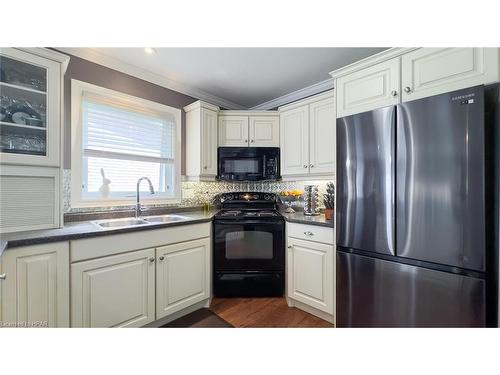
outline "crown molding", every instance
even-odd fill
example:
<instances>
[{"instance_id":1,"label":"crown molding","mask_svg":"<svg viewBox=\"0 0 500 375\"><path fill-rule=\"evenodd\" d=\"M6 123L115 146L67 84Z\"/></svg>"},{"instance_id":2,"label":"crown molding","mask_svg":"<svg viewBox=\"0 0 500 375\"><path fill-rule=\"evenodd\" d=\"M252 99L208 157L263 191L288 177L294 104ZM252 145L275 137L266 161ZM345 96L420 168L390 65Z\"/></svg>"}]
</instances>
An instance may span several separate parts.
<instances>
[{"instance_id":1,"label":"crown molding","mask_svg":"<svg viewBox=\"0 0 500 375\"><path fill-rule=\"evenodd\" d=\"M198 89L192 86L177 82L166 77L136 66L126 63L121 60L115 58L101 53L93 48L56 47L55 49L64 53L75 56L129 75L178 92L220 107L231 109L246 109L242 105L235 103Z\"/></svg>"},{"instance_id":2,"label":"crown molding","mask_svg":"<svg viewBox=\"0 0 500 375\"><path fill-rule=\"evenodd\" d=\"M291 103L295 101L333 89L334 85L334 78L330 78L325 80L301 89L292 92L287 94L250 108L252 110L267 110L279 107L283 105Z\"/></svg>"}]
</instances>

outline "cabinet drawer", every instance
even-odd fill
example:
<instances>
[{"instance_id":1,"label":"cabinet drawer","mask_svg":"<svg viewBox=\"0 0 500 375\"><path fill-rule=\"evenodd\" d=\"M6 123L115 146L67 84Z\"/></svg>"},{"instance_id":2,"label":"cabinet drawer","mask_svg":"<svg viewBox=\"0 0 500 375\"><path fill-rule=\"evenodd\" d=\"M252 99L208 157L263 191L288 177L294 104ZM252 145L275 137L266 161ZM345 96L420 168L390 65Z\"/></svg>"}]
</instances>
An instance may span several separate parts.
<instances>
[{"instance_id":1,"label":"cabinet drawer","mask_svg":"<svg viewBox=\"0 0 500 375\"><path fill-rule=\"evenodd\" d=\"M294 223L287 223L287 235L290 237L329 244L333 245L334 241L334 232L333 228L321 227L313 225L302 224Z\"/></svg>"}]
</instances>

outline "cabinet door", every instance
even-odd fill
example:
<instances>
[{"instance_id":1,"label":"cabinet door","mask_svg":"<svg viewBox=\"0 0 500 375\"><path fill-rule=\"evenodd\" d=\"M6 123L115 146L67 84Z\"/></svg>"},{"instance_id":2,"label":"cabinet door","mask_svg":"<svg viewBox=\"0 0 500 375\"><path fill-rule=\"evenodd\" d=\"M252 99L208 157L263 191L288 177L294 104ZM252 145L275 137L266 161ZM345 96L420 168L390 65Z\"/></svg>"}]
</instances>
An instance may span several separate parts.
<instances>
[{"instance_id":1,"label":"cabinet door","mask_svg":"<svg viewBox=\"0 0 500 375\"><path fill-rule=\"evenodd\" d=\"M69 327L69 246L67 242L29 246L6 251L2 256L2 267L5 274L5 280L0 281L3 299L2 308L2 315L3 323L10 326L31 327Z\"/></svg>"},{"instance_id":2,"label":"cabinet door","mask_svg":"<svg viewBox=\"0 0 500 375\"><path fill-rule=\"evenodd\" d=\"M8 111L0 112L0 154L1 162L7 164L39 165L44 166L60 166L60 130L61 84L61 65L57 62L32 54L12 48L1 48L0 53L0 65L1 69L0 82L0 91L2 95L0 106Z\"/></svg>"},{"instance_id":3,"label":"cabinet door","mask_svg":"<svg viewBox=\"0 0 500 375\"><path fill-rule=\"evenodd\" d=\"M248 125L248 116L219 116L219 146L237 147L241 147L248 146L249 142Z\"/></svg>"},{"instance_id":4,"label":"cabinet door","mask_svg":"<svg viewBox=\"0 0 500 375\"><path fill-rule=\"evenodd\" d=\"M301 240L289 237L288 240L288 268L287 272L288 282L288 297L330 314L333 314L333 260L333 245L329 245L310 241Z\"/></svg>"},{"instance_id":5,"label":"cabinet door","mask_svg":"<svg viewBox=\"0 0 500 375\"><path fill-rule=\"evenodd\" d=\"M336 133L335 129L336 123L334 98L329 98L310 104L309 108L310 118L310 123L309 127L310 135L310 174L334 174L335 166L336 142L335 143Z\"/></svg>"},{"instance_id":6,"label":"cabinet door","mask_svg":"<svg viewBox=\"0 0 500 375\"><path fill-rule=\"evenodd\" d=\"M249 130L250 146L255 147L279 147L279 116L249 116Z\"/></svg>"},{"instance_id":7,"label":"cabinet door","mask_svg":"<svg viewBox=\"0 0 500 375\"><path fill-rule=\"evenodd\" d=\"M153 248L71 264L72 276L71 296L72 304L71 323L72 327L139 327L155 320L155 253Z\"/></svg>"},{"instance_id":8,"label":"cabinet door","mask_svg":"<svg viewBox=\"0 0 500 375\"><path fill-rule=\"evenodd\" d=\"M280 112L280 136L281 158L281 173L283 176L290 175L303 175L309 173L309 106L305 105L300 107L286 111Z\"/></svg>"},{"instance_id":9,"label":"cabinet door","mask_svg":"<svg viewBox=\"0 0 500 375\"><path fill-rule=\"evenodd\" d=\"M162 247L156 249L157 261L156 288L156 315L158 319L183 309L210 297L210 238L203 239L179 243Z\"/></svg>"},{"instance_id":10,"label":"cabinet door","mask_svg":"<svg viewBox=\"0 0 500 375\"><path fill-rule=\"evenodd\" d=\"M383 107L398 104L400 100L399 96L400 80L400 61L398 57L381 63L338 78L336 82L337 108L337 117L342 117Z\"/></svg>"},{"instance_id":11,"label":"cabinet door","mask_svg":"<svg viewBox=\"0 0 500 375\"><path fill-rule=\"evenodd\" d=\"M499 53L499 48L421 48L402 56L402 73L403 101L408 101L483 84L491 83L500 80Z\"/></svg>"},{"instance_id":12,"label":"cabinet door","mask_svg":"<svg viewBox=\"0 0 500 375\"><path fill-rule=\"evenodd\" d=\"M215 176L217 173L217 112L202 107L201 112L201 125L202 129L201 131L202 135L201 144L202 149L201 156L201 175L206 176Z\"/></svg>"}]
</instances>

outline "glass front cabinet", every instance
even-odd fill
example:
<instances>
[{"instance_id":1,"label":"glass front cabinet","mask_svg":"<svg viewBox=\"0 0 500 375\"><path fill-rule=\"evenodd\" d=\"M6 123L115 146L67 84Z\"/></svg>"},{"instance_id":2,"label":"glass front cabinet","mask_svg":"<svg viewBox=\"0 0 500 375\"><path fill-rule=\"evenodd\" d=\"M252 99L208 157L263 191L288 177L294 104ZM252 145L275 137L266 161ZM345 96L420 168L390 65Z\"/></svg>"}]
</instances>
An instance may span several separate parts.
<instances>
[{"instance_id":1,"label":"glass front cabinet","mask_svg":"<svg viewBox=\"0 0 500 375\"><path fill-rule=\"evenodd\" d=\"M0 48L0 163L5 164L60 167L61 123L61 86L62 66L61 61L44 57L52 55L52 51L43 50L43 53L31 53L27 50L23 50L12 48ZM61 60L60 54L54 52L54 56Z\"/></svg>"}]
</instances>

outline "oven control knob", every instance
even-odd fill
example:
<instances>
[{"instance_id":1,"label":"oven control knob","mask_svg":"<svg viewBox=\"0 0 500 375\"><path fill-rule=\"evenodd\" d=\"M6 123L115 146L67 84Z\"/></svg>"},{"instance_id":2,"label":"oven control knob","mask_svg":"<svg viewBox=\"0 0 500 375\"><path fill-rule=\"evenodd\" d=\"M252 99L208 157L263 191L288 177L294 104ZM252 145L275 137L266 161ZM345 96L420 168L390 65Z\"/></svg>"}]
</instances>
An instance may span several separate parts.
<instances>
[{"instance_id":1,"label":"oven control knob","mask_svg":"<svg viewBox=\"0 0 500 375\"><path fill-rule=\"evenodd\" d=\"M231 194L232 195L228 195L227 198L228 200L232 200L233 199L233 195Z\"/></svg>"},{"instance_id":2,"label":"oven control knob","mask_svg":"<svg viewBox=\"0 0 500 375\"><path fill-rule=\"evenodd\" d=\"M265 196L264 194L264 199L267 200L271 200L272 199L271 195L267 194Z\"/></svg>"}]
</instances>

